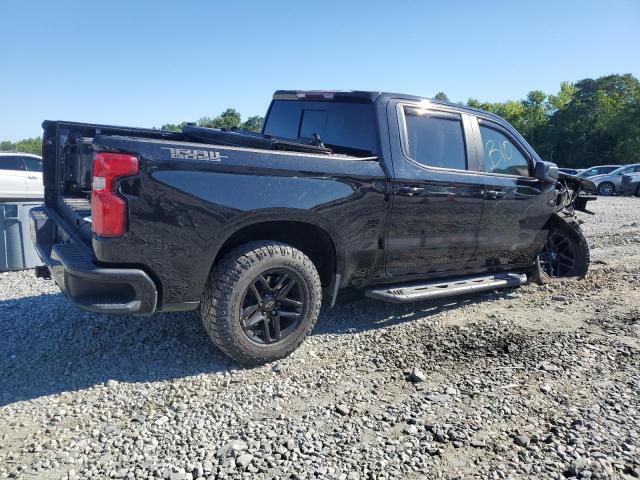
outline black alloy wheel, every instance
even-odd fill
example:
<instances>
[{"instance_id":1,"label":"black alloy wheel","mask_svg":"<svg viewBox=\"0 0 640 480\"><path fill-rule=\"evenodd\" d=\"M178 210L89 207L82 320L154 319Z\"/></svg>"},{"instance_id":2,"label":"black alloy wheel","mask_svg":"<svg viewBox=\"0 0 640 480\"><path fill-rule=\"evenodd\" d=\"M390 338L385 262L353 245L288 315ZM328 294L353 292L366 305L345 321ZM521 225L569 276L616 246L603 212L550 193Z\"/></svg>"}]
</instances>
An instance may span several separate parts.
<instances>
[{"instance_id":1,"label":"black alloy wheel","mask_svg":"<svg viewBox=\"0 0 640 480\"><path fill-rule=\"evenodd\" d=\"M555 278L568 277L573 275L576 265L576 250L573 239L568 236L563 230L558 229L551 232L546 243L545 249L538 258L540 266L545 274L550 277Z\"/></svg>"},{"instance_id":2,"label":"black alloy wheel","mask_svg":"<svg viewBox=\"0 0 640 480\"><path fill-rule=\"evenodd\" d=\"M240 363L247 365L257 365L283 358L292 353L312 330L319 316L322 296L322 285L316 267L307 255L292 246L273 240L260 240L239 245L214 264L204 289L200 308L204 327L212 341L225 353Z\"/></svg>"},{"instance_id":3,"label":"black alloy wheel","mask_svg":"<svg viewBox=\"0 0 640 480\"><path fill-rule=\"evenodd\" d=\"M268 345L281 341L297 329L306 312L304 282L295 270L284 267L268 269L255 277L245 291L240 306L240 319L242 331L253 342L264 345Z\"/></svg>"}]
</instances>

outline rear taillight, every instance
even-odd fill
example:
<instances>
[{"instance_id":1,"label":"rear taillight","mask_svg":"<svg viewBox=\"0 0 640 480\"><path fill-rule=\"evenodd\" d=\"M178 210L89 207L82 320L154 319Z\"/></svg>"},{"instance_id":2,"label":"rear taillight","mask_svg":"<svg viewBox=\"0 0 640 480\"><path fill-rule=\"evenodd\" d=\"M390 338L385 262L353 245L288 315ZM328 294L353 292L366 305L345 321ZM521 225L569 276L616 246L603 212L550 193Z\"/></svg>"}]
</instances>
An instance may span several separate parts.
<instances>
[{"instance_id":1,"label":"rear taillight","mask_svg":"<svg viewBox=\"0 0 640 480\"><path fill-rule=\"evenodd\" d=\"M97 235L103 237L119 237L125 233L126 225L126 204L124 199L115 192L116 179L138 173L138 158L131 155L112 153L96 153L94 157L91 205L92 215L92 231Z\"/></svg>"}]
</instances>

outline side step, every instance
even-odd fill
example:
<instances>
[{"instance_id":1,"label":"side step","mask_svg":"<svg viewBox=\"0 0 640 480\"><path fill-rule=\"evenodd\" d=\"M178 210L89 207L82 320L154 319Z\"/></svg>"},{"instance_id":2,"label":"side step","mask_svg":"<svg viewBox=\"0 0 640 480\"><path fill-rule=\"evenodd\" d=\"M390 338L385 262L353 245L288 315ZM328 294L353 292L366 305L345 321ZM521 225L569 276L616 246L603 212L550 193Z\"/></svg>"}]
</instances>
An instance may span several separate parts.
<instances>
[{"instance_id":1,"label":"side step","mask_svg":"<svg viewBox=\"0 0 640 480\"><path fill-rule=\"evenodd\" d=\"M417 283L393 285L367 289L365 295L372 298L397 303L401 303L445 297L516 286L526 283L527 279L527 274L503 273L470 277L461 277L454 279Z\"/></svg>"}]
</instances>

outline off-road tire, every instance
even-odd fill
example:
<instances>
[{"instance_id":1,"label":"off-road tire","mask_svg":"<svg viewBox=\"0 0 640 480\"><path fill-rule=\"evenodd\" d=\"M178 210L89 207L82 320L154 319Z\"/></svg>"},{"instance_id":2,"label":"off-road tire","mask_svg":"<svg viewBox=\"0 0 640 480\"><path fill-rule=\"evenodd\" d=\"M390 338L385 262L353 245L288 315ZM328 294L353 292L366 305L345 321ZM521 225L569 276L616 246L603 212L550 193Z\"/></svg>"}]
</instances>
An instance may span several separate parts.
<instances>
[{"instance_id":1,"label":"off-road tire","mask_svg":"<svg viewBox=\"0 0 640 480\"><path fill-rule=\"evenodd\" d=\"M219 349L238 362L247 365L257 365L281 359L292 353L312 330L319 315L322 294L320 278L314 264L303 252L286 244L274 241L256 241L239 246L231 251L213 267L204 290L200 309L203 325L212 341ZM303 280L307 305L306 312L296 329L284 338L276 343L261 345L251 341L243 331L240 324L240 305L245 291L256 276L269 268L287 267L293 269Z\"/></svg>"},{"instance_id":2,"label":"off-road tire","mask_svg":"<svg viewBox=\"0 0 640 480\"><path fill-rule=\"evenodd\" d=\"M550 277L542 268L540 263L536 258L536 263L531 275L530 280L541 285L544 284L560 282L570 279L577 279L584 278L587 274L590 263L590 250L586 239L575 217L571 216L562 216L555 213L548 223L548 232L549 236L556 228L562 230L571 241L576 253L576 263L571 274L563 277Z\"/></svg>"}]
</instances>

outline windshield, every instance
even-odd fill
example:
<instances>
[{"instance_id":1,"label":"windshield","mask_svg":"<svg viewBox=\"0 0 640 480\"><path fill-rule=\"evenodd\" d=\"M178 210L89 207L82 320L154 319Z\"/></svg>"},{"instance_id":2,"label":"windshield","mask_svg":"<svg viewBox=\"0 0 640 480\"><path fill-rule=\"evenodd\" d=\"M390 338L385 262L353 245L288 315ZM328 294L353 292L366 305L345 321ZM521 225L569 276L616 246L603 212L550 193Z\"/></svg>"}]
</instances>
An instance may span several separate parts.
<instances>
[{"instance_id":1,"label":"windshield","mask_svg":"<svg viewBox=\"0 0 640 480\"><path fill-rule=\"evenodd\" d=\"M328 147L340 152L373 154L377 151L374 106L369 103L355 103L316 101L284 100L275 100L272 104L265 122L264 134L296 140L305 143L310 143L319 139Z\"/></svg>"}]
</instances>

